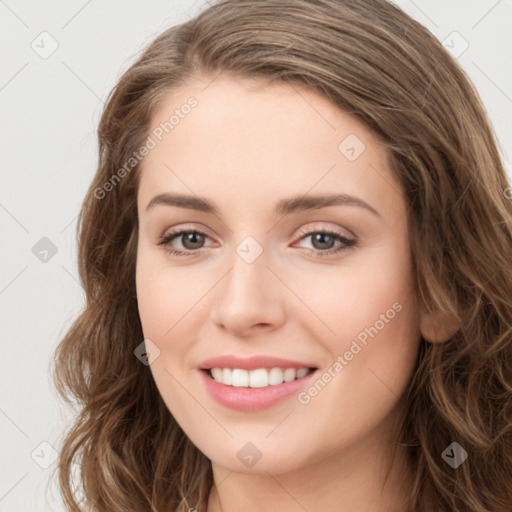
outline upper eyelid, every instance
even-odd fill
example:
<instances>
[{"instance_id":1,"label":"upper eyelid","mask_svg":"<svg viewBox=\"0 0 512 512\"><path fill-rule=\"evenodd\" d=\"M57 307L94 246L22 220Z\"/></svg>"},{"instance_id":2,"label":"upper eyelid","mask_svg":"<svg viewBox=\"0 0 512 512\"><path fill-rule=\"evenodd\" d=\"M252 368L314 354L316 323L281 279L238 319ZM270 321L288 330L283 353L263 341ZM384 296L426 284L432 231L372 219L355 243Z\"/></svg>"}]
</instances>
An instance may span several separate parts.
<instances>
[{"instance_id":1,"label":"upper eyelid","mask_svg":"<svg viewBox=\"0 0 512 512\"><path fill-rule=\"evenodd\" d=\"M303 230L299 228L297 236L300 237L313 233L325 231L330 231L334 232L339 231L343 231L348 232L346 236L342 233L339 235L348 238L358 238L352 231L345 227L336 227L326 226L324 221L323 226L321 221L313 221L314 226ZM201 227L199 228L192 226L185 225L174 228L168 233L166 229L160 239L168 236L177 235L183 232L197 232L211 238L214 238L207 233L208 230Z\"/></svg>"},{"instance_id":2,"label":"upper eyelid","mask_svg":"<svg viewBox=\"0 0 512 512\"><path fill-rule=\"evenodd\" d=\"M204 229L198 228L181 227L169 232L165 231L163 235L158 238L162 239L170 237L174 239L184 235L184 234L193 232L201 234L210 239L212 238Z\"/></svg>"}]
</instances>

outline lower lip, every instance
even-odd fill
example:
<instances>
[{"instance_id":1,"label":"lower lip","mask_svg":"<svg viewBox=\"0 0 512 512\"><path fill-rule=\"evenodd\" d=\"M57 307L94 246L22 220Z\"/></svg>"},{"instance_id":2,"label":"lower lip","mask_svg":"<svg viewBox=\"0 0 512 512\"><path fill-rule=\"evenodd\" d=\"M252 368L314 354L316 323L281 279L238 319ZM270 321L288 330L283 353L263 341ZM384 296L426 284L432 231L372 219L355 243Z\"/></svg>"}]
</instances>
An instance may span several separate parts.
<instances>
[{"instance_id":1,"label":"lower lip","mask_svg":"<svg viewBox=\"0 0 512 512\"><path fill-rule=\"evenodd\" d=\"M271 385L262 388L236 387L220 383L211 378L207 372L200 370L207 389L210 394L217 402L226 407L237 410L246 412L263 410L285 400L291 396L298 393L316 372L316 370L302 378L276 385Z\"/></svg>"}]
</instances>

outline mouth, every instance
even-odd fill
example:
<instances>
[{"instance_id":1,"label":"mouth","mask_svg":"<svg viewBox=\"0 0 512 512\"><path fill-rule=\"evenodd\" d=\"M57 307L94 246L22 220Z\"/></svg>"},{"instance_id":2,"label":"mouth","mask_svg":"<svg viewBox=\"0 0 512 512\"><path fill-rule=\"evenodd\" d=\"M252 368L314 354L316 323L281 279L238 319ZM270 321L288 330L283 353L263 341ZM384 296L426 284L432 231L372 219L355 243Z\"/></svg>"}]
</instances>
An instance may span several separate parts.
<instances>
[{"instance_id":1,"label":"mouth","mask_svg":"<svg viewBox=\"0 0 512 512\"><path fill-rule=\"evenodd\" d=\"M307 362L276 357L268 355L254 355L250 357L242 357L231 354L225 354L203 361L198 369L207 393L222 406L234 410L245 412L255 412L270 408L296 395L311 382L320 366L311 361Z\"/></svg>"},{"instance_id":2,"label":"mouth","mask_svg":"<svg viewBox=\"0 0 512 512\"><path fill-rule=\"evenodd\" d=\"M248 370L241 368L229 368L214 367L200 369L205 373L213 380L226 386L241 388L264 388L274 386L278 386L282 384L305 378L318 369L313 367L302 367L298 368L288 367L277 367L265 368L265 367Z\"/></svg>"}]
</instances>

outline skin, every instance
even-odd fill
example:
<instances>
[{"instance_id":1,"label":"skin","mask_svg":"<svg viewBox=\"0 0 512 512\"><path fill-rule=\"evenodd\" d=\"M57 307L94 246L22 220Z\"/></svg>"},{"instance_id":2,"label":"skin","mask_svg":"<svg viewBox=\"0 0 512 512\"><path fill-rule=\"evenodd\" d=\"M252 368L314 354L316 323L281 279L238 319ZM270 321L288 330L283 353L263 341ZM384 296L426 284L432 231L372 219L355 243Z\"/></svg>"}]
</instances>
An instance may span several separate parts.
<instances>
[{"instance_id":1,"label":"skin","mask_svg":"<svg viewBox=\"0 0 512 512\"><path fill-rule=\"evenodd\" d=\"M260 79L241 79L224 75L216 78L197 78L169 94L150 123L153 130L193 95L199 103L143 160L138 196L139 232L136 279L139 311L144 333L161 351L150 368L165 403L189 438L211 460L216 487L211 494L207 511L330 511L371 512L396 511L404 503L406 484L412 475L404 448L399 446L392 460L397 424L403 412L400 401L413 371L426 319L419 314L408 239L406 202L401 187L389 167L386 151L366 127L311 90L281 83L269 85ZM316 363L322 373L349 349L356 336L377 321L396 302L402 308L308 404L300 404L296 396L260 412L236 412L217 403L206 391L198 367L205 359L227 353L245 357L262 354ZM285 197L334 193L352 194L369 204L379 215L356 205L339 205L281 215L274 213L274 204ZM153 196L166 192L204 197L219 209L218 215L160 204L146 210ZM201 253L191 256L174 256L158 245L161 237L180 228L204 232L207 238L190 243L186 237L177 237L168 245L178 250ZM306 234L332 229L358 243L336 254L318 256L343 244L338 240L322 245ZM337 147L350 134L355 134L367 148L352 162ZM251 264L237 254L236 247L249 235L264 249ZM236 455L248 441L257 447L262 459L248 469Z\"/></svg>"}]
</instances>

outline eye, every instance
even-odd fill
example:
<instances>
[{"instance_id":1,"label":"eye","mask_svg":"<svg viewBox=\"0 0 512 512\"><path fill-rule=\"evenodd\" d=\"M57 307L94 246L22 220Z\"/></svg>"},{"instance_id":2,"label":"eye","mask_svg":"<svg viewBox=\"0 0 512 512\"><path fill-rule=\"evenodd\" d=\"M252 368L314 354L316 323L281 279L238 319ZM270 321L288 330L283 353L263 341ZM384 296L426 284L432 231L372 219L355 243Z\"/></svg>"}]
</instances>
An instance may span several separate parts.
<instances>
[{"instance_id":1,"label":"eye","mask_svg":"<svg viewBox=\"0 0 512 512\"><path fill-rule=\"evenodd\" d=\"M336 231L326 230L318 230L316 231L311 231L301 236L300 240L310 239L314 250L308 249L308 254L322 256L332 255L348 249L356 244L356 240L347 238L343 234ZM335 246L336 239L340 242L338 246Z\"/></svg>"},{"instance_id":2,"label":"eye","mask_svg":"<svg viewBox=\"0 0 512 512\"><path fill-rule=\"evenodd\" d=\"M162 247L169 253L176 256L192 256L200 254L205 246L205 240L210 238L204 233L197 230L181 230L176 232L167 234L161 237L158 245ZM328 230L315 230L302 235L299 240L311 239L313 249L307 249L307 254L317 256L326 256L342 252L355 245L358 241L346 237L340 232ZM182 248L177 248L172 246L172 242L180 239ZM336 241L339 242L338 246L335 245Z\"/></svg>"},{"instance_id":3,"label":"eye","mask_svg":"<svg viewBox=\"0 0 512 512\"><path fill-rule=\"evenodd\" d=\"M166 251L174 255L181 256L189 256L198 254L203 247L205 239L208 238L206 234L197 230L180 230L180 231L162 236L158 245L163 246ZM171 243L176 239L181 240L182 247L186 250L175 249L171 245Z\"/></svg>"}]
</instances>

